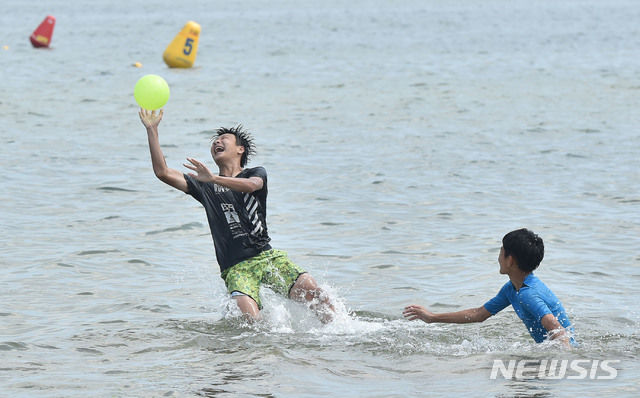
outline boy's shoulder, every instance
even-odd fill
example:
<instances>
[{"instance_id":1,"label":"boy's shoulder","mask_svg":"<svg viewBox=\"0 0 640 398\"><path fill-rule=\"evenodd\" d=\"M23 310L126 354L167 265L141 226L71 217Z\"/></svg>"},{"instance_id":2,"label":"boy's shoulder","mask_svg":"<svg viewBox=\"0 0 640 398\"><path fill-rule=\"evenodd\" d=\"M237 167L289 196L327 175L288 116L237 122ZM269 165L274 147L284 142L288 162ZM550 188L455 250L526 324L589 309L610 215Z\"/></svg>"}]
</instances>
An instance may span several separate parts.
<instances>
[{"instance_id":1,"label":"boy's shoulder","mask_svg":"<svg viewBox=\"0 0 640 398\"><path fill-rule=\"evenodd\" d=\"M244 169L239 176L245 178L256 177L256 176L261 178L266 181L267 176L267 172L265 168L262 166L255 166L257 167L248 168Z\"/></svg>"},{"instance_id":2,"label":"boy's shoulder","mask_svg":"<svg viewBox=\"0 0 640 398\"><path fill-rule=\"evenodd\" d=\"M524 296L533 296L537 295L541 292L549 290L547 286L536 276L531 274L525 278L523 285L519 292L519 295Z\"/></svg>"},{"instance_id":3,"label":"boy's shoulder","mask_svg":"<svg viewBox=\"0 0 640 398\"><path fill-rule=\"evenodd\" d=\"M254 166L256 167L245 168L242 172L242 174L251 174L262 173L266 174L266 169L262 166Z\"/></svg>"},{"instance_id":4,"label":"boy's shoulder","mask_svg":"<svg viewBox=\"0 0 640 398\"><path fill-rule=\"evenodd\" d=\"M524 282L524 286L533 287L541 286L545 286L543 282L537 276L532 273L525 278Z\"/></svg>"}]
</instances>

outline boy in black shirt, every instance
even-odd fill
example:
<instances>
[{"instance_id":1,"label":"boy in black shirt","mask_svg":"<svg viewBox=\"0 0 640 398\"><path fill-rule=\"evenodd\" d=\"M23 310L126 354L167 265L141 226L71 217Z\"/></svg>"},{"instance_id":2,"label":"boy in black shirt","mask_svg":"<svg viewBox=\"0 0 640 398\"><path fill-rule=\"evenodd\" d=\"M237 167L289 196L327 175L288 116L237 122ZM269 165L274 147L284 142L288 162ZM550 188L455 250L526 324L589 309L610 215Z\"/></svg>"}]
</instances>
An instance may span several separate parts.
<instances>
[{"instance_id":1,"label":"boy in black shirt","mask_svg":"<svg viewBox=\"0 0 640 398\"><path fill-rule=\"evenodd\" d=\"M217 260L228 291L236 301L242 313L258 320L262 308L259 296L259 287L264 285L283 295L300 302L309 302L319 319L324 322L332 321L335 311L327 295L309 274L290 260L284 251L273 249L269 243L266 220L267 174L263 167L244 169L255 150L252 137L240 127L218 129L212 141L211 154L219 169L218 175L213 174L203 163L191 158L183 165L194 172L186 174L167 166L159 143L158 127L163 115L163 109L158 112L140 109L139 117L146 128L154 173L163 182L192 196L204 206L214 243Z\"/></svg>"}]
</instances>

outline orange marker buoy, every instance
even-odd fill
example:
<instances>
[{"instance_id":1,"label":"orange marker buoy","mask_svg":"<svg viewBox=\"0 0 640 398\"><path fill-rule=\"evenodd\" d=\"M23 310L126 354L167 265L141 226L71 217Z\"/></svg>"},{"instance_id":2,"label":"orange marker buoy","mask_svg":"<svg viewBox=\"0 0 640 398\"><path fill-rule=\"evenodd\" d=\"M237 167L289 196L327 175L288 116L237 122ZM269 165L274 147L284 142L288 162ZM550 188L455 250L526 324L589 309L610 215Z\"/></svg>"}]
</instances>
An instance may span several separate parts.
<instances>
[{"instance_id":1,"label":"orange marker buoy","mask_svg":"<svg viewBox=\"0 0 640 398\"><path fill-rule=\"evenodd\" d=\"M166 64L172 68L189 68L193 66L196 58L201 27L197 22L189 21L168 46L163 54L163 58Z\"/></svg>"},{"instance_id":2,"label":"orange marker buoy","mask_svg":"<svg viewBox=\"0 0 640 398\"><path fill-rule=\"evenodd\" d=\"M30 36L30 40L34 48L49 47L51 40L55 23L55 17L48 15L44 20Z\"/></svg>"}]
</instances>

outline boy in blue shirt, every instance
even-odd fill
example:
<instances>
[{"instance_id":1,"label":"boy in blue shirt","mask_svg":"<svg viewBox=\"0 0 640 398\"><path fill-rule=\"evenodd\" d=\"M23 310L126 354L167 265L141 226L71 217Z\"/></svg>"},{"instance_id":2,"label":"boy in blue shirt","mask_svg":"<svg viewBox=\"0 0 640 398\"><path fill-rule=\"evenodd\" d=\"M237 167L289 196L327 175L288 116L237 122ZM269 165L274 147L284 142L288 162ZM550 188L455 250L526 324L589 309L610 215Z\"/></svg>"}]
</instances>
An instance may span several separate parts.
<instances>
[{"instance_id":1,"label":"boy in blue shirt","mask_svg":"<svg viewBox=\"0 0 640 398\"><path fill-rule=\"evenodd\" d=\"M506 283L495 297L487 302L481 307L446 313L433 313L418 305L407 306L403 312L404 316L412 320L420 319L428 323L461 323L482 322L503 309L511 305L528 330L533 339L538 343L548 339L561 341L566 347L570 347L574 340L570 334L573 330L571 324L564 308L553 292L532 273L538 267L544 256L544 245L542 239L531 231L526 229L520 229L508 233L504 236L498 260L500 267L500 274L505 274L509 276L510 281Z\"/></svg>"}]
</instances>

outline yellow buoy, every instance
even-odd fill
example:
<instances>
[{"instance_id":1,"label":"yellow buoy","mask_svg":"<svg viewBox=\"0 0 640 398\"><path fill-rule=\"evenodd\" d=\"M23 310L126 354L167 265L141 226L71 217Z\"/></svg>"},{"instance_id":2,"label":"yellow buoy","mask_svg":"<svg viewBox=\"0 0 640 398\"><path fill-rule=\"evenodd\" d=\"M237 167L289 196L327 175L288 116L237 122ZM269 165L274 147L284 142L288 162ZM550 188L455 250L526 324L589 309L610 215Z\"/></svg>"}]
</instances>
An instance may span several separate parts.
<instances>
[{"instance_id":1,"label":"yellow buoy","mask_svg":"<svg viewBox=\"0 0 640 398\"><path fill-rule=\"evenodd\" d=\"M163 58L166 64L172 68L188 68L192 67L195 61L197 53L199 36L201 28L199 24L190 20L168 46L163 54Z\"/></svg>"}]
</instances>

